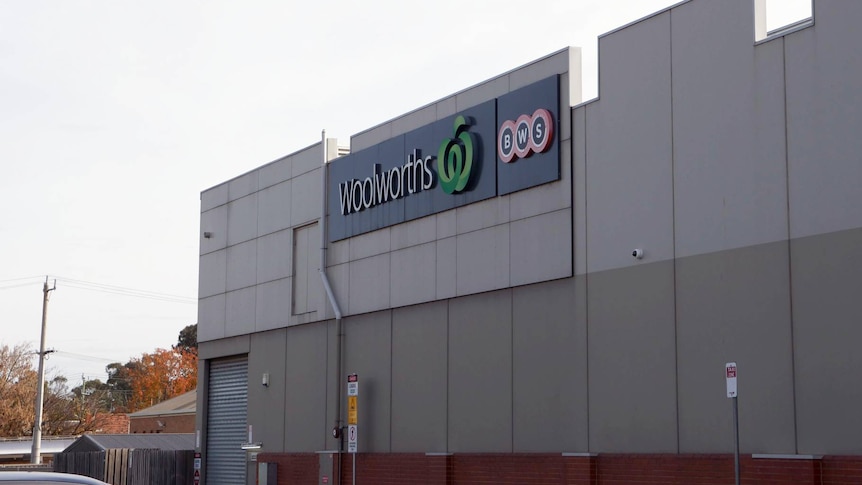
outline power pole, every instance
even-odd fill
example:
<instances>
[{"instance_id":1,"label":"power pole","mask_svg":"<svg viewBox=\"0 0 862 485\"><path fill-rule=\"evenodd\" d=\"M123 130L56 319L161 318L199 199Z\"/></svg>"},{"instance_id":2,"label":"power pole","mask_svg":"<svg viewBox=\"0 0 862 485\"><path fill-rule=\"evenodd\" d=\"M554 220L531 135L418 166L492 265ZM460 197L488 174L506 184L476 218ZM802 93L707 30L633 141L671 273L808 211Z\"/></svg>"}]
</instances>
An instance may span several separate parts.
<instances>
[{"instance_id":1,"label":"power pole","mask_svg":"<svg viewBox=\"0 0 862 485\"><path fill-rule=\"evenodd\" d=\"M41 464L41 430L43 409L44 389L44 361L47 353L45 348L46 342L47 305L49 298L49 292L56 289L56 279L54 282L54 287L49 289L48 284L48 278L46 275L46 280L43 286L43 300L41 330L40 353L39 351L38 383L32 447L31 454L31 464Z\"/></svg>"}]
</instances>

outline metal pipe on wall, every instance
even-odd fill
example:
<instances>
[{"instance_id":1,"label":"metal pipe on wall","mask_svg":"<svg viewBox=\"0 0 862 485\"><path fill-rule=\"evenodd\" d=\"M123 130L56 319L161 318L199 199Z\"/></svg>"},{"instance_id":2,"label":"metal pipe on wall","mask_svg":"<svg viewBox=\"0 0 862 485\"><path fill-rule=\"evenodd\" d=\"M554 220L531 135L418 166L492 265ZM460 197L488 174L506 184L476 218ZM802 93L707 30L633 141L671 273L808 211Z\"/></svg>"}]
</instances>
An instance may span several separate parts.
<instances>
[{"instance_id":1,"label":"metal pipe on wall","mask_svg":"<svg viewBox=\"0 0 862 485\"><path fill-rule=\"evenodd\" d=\"M326 131L322 130L322 139L321 143L322 151L321 180L321 214L320 221L321 249L319 270L324 288L335 315L336 325L336 387L335 422L334 429L339 440L339 450L336 469L338 470L337 484L341 485L341 464L343 448L341 411L342 391L342 370L343 338L342 315L341 311L332 289L326 272L328 237L326 221L328 192L327 179L328 148L326 135Z\"/></svg>"}]
</instances>

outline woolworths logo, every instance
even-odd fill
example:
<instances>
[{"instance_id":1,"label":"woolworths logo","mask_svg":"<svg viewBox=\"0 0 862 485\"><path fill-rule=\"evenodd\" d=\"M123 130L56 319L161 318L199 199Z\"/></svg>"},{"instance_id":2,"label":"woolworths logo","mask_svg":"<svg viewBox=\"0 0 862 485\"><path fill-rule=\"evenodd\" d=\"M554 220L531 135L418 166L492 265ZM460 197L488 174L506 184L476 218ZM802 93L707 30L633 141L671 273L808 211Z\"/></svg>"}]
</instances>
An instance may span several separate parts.
<instances>
[{"instance_id":1,"label":"woolworths logo","mask_svg":"<svg viewBox=\"0 0 862 485\"><path fill-rule=\"evenodd\" d=\"M339 194L341 214L345 215L361 211L383 203L398 199L433 187L435 178L432 168L435 157L430 155L423 158L420 149L414 149L404 164L385 171L381 169L381 164L374 163L372 174L364 179L353 179L339 183ZM467 118L460 115L454 120L453 137L443 141L439 147L436 166L438 180L442 190L449 195L464 191L468 185L477 147L474 135L468 131L470 125Z\"/></svg>"},{"instance_id":2,"label":"woolworths logo","mask_svg":"<svg viewBox=\"0 0 862 485\"><path fill-rule=\"evenodd\" d=\"M449 194L463 191L468 184L473 163L475 142L474 135L468 131L469 125L463 116L459 116L455 119L453 131L454 137L443 141L439 148L437 160L438 177L442 190Z\"/></svg>"}]
</instances>

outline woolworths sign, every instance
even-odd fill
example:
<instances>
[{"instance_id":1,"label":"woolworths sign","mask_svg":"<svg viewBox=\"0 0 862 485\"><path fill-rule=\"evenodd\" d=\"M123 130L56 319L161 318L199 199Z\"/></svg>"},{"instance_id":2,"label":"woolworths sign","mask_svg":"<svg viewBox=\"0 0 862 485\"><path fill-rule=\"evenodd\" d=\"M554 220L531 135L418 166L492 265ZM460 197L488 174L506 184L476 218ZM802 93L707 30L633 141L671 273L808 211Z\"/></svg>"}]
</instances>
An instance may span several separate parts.
<instances>
[{"instance_id":1,"label":"woolworths sign","mask_svg":"<svg viewBox=\"0 0 862 485\"><path fill-rule=\"evenodd\" d=\"M559 151L555 131L558 121L558 77L553 77L479 105L329 163L328 218L330 240L334 241L559 179Z\"/></svg>"}]
</instances>

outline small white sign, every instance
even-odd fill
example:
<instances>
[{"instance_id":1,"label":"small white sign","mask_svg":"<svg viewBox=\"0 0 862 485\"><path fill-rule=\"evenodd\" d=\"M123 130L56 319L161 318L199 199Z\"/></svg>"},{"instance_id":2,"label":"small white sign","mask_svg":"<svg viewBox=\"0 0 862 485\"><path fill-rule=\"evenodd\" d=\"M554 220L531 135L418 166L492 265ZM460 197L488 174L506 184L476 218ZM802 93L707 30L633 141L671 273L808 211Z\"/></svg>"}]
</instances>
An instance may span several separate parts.
<instances>
[{"instance_id":1,"label":"small white sign","mask_svg":"<svg viewBox=\"0 0 862 485\"><path fill-rule=\"evenodd\" d=\"M726 378L727 398L733 398L737 397L737 366L735 362L731 362L726 364Z\"/></svg>"},{"instance_id":2,"label":"small white sign","mask_svg":"<svg viewBox=\"0 0 862 485\"><path fill-rule=\"evenodd\" d=\"M358 436L357 425L348 425L348 453L356 453L358 445Z\"/></svg>"},{"instance_id":3,"label":"small white sign","mask_svg":"<svg viewBox=\"0 0 862 485\"><path fill-rule=\"evenodd\" d=\"M359 383L357 382L349 382L347 386L347 395L350 396L358 396L358 387Z\"/></svg>"}]
</instances>

